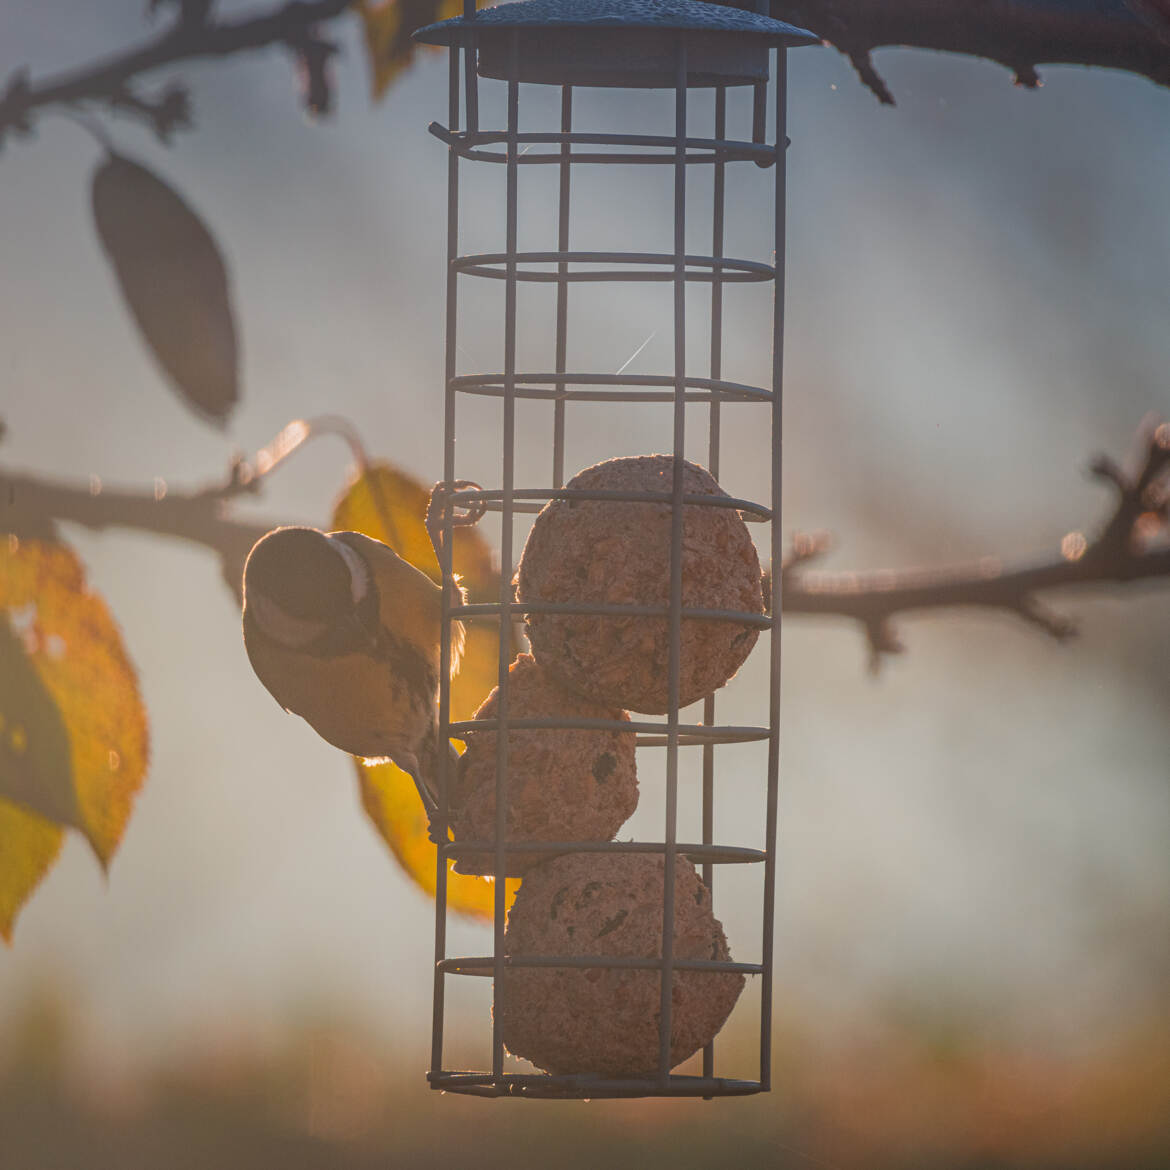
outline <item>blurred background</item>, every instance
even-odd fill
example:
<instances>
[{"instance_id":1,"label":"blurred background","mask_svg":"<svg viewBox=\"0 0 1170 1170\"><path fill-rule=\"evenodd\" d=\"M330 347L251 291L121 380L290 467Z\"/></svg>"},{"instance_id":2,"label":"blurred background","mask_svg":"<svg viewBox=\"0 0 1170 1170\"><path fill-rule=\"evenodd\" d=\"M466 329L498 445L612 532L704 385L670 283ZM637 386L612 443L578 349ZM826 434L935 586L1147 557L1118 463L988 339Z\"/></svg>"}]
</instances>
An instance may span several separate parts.
<instances>
[{"instance_id":1,"label":"blurred background","mask_svg":"<svg viewBox=\"0 0 1170 1170\"><path fill-rule=\"evenodd\" d=\"M1053 599L1083 621L1083 636L1064 647L1009 618L953 613L901 622L908 653L868 675L863 636L848 623L795 619L786 627L773 1094L748 1100L496 1104L429 1092L432 903L403 876L362 815L350 762L276 707L247 667L236 606L207 550L134 533L66 531L121 624L152 721L150 773L108 879L75 835L0 954L0 1165L7 1167L316 1167L510 1165L523 1156L574 1165L962 1167L1167 1165L1170 1155L1170 596L1163 585ZM791 52L785 526L834 534L826 568L872 568L1057 553L1061 536L1105 517L1113 499L1083 473L1098 450L1124 456L1146 411L1170 412L1168 92L1130 75L1049 67L1039 92L1014 89L1005 70L965 58L887 50L876 61L899 103L883 109L833 49ZM337 115L311 125L300 110L291 59L279 50L179 68L194 93L196 127L165 149L133 122L108 122L120 148L169 179L214 230L230 266L244 355L243 400L225 436L195 420L166 386L126 314L92 228L87 182L101 152L77 125L48 114L0 158L0 376L4 467L113 485L193 487L222 478L233 450L255 451L292 418L332 411L353 420L367 448L430 483L440 476L445 152L424 128L446 117L446 59L428 53L375 105L358 26L338 21ZM35 78L122 48L148 33L141 0L4 2L0 76L26 64ZM575 183L574 245L669 250L670 168L636 168ZM579 296L570 363L617 371L646 340L630 371L670 370L670 286L647 292ZM344 447L324 440L296 455L239 514L324 525L349 472ZM569 472L604 457L669 449L670 408L570 409ZM768 292L731 286L724 377L761 384L770 370ZM720 756L720 839L757 846L763 755L746 746ZM763 417L746 405L725 411L723 486L735 496L766 497L768 452ZM768 258L770 174L749 167L730 178L728 253ZM464 251L502 244L503 168L464 168ZM487 980L451 989L450 1062L482 1066L491 1034ZM461 372L499 368L502 299L494 286L464 299ZM749 877L721 874L714 901L737 959L758 958L760 897ZM498 405L485 401L459 414L459 475L499 482ZM669 127L669 98L613 93L581 98L580 127ZM754 1076L759 988L749 988L717 1043L722 1073ZM521 247L552 246L554 175L522 172ZM767 705L763 643L719 701L728 722L752 722ZM520 411L521 479L547 480L552 410L535 403ZM551 298L521 299L521 355L552 352ZM660 760L639 758L644 804L624 834L652 831ZM525 129L553 125L557 95L523 88ZM451 953L490 950L488 927L461 924ZM700 250L707 195L700 176L690 187ZM693 407L693 456L705 462L704 413ZM748 134L743 96L731 100L731 125ZM500 122L499 96L485 93L484 125ZM706 297L694 295L695 337L701 339ZM698 817L693 783L681 816Z\"/></svg>"}]
</instances>

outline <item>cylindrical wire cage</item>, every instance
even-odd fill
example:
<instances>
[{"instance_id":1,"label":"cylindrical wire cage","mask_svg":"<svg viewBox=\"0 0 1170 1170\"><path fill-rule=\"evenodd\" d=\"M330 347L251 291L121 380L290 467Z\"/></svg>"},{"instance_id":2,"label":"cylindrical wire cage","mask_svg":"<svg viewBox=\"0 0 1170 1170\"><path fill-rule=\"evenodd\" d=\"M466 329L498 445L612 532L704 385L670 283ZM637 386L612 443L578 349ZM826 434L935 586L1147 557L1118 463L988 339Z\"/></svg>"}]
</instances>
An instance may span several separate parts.
<instances>
[{"instance_id":1,"label":"cylindrical wire cage","mask_svg":"<svg viewBox=\"0 0 1170 1170\"><path fill-rule=\"evenodd\" d=\"M432 124L431 132L449 147L444 452L439 550L443 579L452 583L452 528L457 510L501 512L501 583L498 603L457 604L457 591L444 590L439 742L477 730L496 731L495 840L446 842L451 776L442 753L438 783L434 1000L430 1086L474 1095L566 1098L745 1095L770 1089L773 946L780 709L781 386L783 365L786 46L814 42L813 35L761 16L684 0L590 0L600 19L590 25L585 5L533 0L479 13L468 3L463 17L421 30L418 39L450 46L449 127ZM492 976L495 1002L507 967L632 968L660 971L658 1073L641 1079L505 1073L500 1011L493 1011L491 1069L468 1071L444 1067L444 1008L447 976ZM452 957L447 954L447 876L451 861L476 854L493 856L495 874L506 874L509 853L653 853L664 856L662 953L656 958L505 954L505 882L495 881L493 951L489 956ZM665 822L662 841L508 841L508 729L579 728L633 731L638 747L665 748ZM537 612L650 616L669 620L669 702L665 722L510 718L508 696L513 620ZM667 606L516 602L509 570L514 561L513 516L537 511L549 501L578 498L671 504L670 602ZM673 477L670 493L589 492L564 488L566 408L570 402L673 403ZM568 370L569 288L573 283L666 281L673 284L673 371L662 375L608 374ZM570 250L571 177L580 166L668 165L674 168L674 249L670 254ZM758 1080L718 1078L712 1042L703 1049L701 1076L671 1074L672 976L683 970L732 972L761 976ZM771 604L765 614L682 606L683 505L726 507L770 526L773 561ZM767 727L719 725L714 693L704 698L702 724L680 722L680 649L683 618L735 623L769 631L770 675ZM680 854L692 860L712 894L716 864L758 864L764 873L760 963L674 957L675 865ZM766 403L771 419L771 495L768 503L684 492L683 457L689 403L707 403L707 468L719 478L723 404ZM716 746L766 740L768 745L763 850L717 844L714 840ZM772 385L760 388L722 378L724 283L773 282ZM495 617L499 622L498 701L493 720L451 722L449 671L453 621ZM675 135L583 133L573 131L573 92L581 85L673 88ZM774 186L774 263L735 259L723 254L728 164L750 162L773 170ZM459 282L466 277L504 282L503 370L499 373L457 374ZM496 254L460 255L459 179L462 160L501 164L506 170L505 248ZM497 489L470 488L456 477L456 404L462 394L502 398L502 483ZM517 367L517 288L525 280L556 285L555 370L530 372ZM550 164L558 169L557 249L523 253L517 248L519 167ZM533 398L553 402L552 483L540 489L515 484L516 402ZM693 745L702 751L702 842L677 841L679 749ZM686 253L688 166L712 168L711 255ZM691 282L710 283L709 372L698 378L686 371L686 298ZM519 128L519 84L532 81L561 86L560 132L522 133ZM502 78L507 89L505 130L480 130L478 123L480 75ZM752 139L727 138L727 87L747 84L754 90ZM689 127L688 90L700 87L713 94L713 137L695 137ZM770 48L775 50L773 143L765 135Z\"/></svg>"}]
</instances>

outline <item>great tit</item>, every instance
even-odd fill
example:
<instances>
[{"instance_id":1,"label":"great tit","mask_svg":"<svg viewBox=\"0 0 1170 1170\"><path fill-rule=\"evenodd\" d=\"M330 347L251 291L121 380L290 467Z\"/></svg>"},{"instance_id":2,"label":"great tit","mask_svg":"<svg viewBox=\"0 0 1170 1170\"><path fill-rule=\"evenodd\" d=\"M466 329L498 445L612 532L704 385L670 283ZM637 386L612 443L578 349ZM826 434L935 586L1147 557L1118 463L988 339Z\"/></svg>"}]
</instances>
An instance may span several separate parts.
<instances>
[{"instance_id":1,"label":"great tit","mask_svg":"<svg viewBox=\"0 0 1170 1170\"><path fill-rule=\"evenodd\" d=\"M388 758L413 777L429 814L434 811L439 745L437 729L441 618L441 588L384 544L353 531L325 533L309 527L282 527L269 532L253 546L244 568L243 636L249 660L258 678L282 707L303 717L327 742L358 757ZM463 626L452 623L452 672L463 644Z\"/></svg>"}]
</instances>

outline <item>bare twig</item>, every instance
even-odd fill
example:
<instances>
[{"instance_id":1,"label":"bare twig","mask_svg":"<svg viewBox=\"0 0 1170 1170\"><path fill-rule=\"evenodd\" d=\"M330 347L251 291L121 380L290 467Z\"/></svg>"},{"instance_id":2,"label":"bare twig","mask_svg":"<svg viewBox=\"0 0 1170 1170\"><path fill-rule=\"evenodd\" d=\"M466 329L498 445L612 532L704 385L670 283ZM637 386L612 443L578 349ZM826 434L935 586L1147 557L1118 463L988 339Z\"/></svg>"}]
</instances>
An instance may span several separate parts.
<instances>
[{"instance_id":1,"label":"bare twig","mask_svg":"<svg viewBox=\"0 0 1170 1170\"><path fill-rule=\"evenodd\" d=\"M986 57L1010 67L1018 84L1031 88L1039 85L1038 63L1071 63L1129 70L1163 85L1170 84L1170 24L1160 0L1129 0L1123 5L1052 4L1049 0L1019 0L1011 4L973 4L968 0L772 0L772 14L813 30L850 57L862 81L887 105L894 99L872 62L871 50L892 44ZM140 74L185 60L248 51L274 44L288 45L304 71L306 101L311 111L324 111L332 98L326 67L333 46L316 35L313 27L340 16L355 0L290 0L268 13L231 22L213 21L211 0L167 0L178 12L166 30L145 45L55 78L31 83L25 70L17 71L0 97L0 143L7 132L28 133L35 109L95 101L128 111L145 120L163 138L187 121L186 92L177 86L157 100L144 96L129 84ZM400 0L404 36L416 25L435 18L434 6L413 6ZM757 0L712 0L716 3L755 9ZM161 6L163 0L148 0L151 11Z\"/></svg>"},{"instance_id":2,"label":"bare twig","mask_svg":"<svg viewBox=\"0 0 1170 1170\"><path fill-rule=\"evenodd\" d=\"M148 43L72 72L40 81L31 81L23 69L14 75L0 99L0 141L7 131L28 132L34 111L50 107L97 101L129 112L147 121L161 137L187 122L186 93L179 86L171 86L157 99L146 98L131 87L133 78L164 66L203 57L220 57L282 43L301 55L306 44L323 45L312 32L315 25L339 17L354 0L290 0L261 15L233 21L215 22L193 18L194 7L183 7L175 21Z\"/></svg>"},{"instance_id":3,"label":"bare twig","mask_svg":"<svg viewBox=\"0 0 1170 1170\"><path fill-rule=\"evenodd\" d=\"M280 522L243 522L228 515L229 504L240 495L257 493L261 481L312 438L331 434L343 438L360 470L368 461L359 437L349 421L334 415L308 420L293 420L250 460L234 457L225 479L189 493L171 492L163 479L156 480L150 492L109 489L93 476L87 485L62 483L27 474L0 471L0 531L21 536L55 536L59 522L75 523L94 530L121 528L179 539L204 546L218 555L224 580L239 599L243 566L252 545Z\"/></svg>"},{"instance_id":4,"label":"bare twig","mask_svg":"<svg viewBox=\"0 0 1170 1170\"><path fill-rule=\"evenodd\" d=\"M241 521L227 516L226 503L249 486L233 474L226 482L189 493L170 492L160 480L150 492L109 489L95 480L88 485L60 483L35 476L4 471L0 475L0 528L9 533L36 535L54 531L58 522L74 523L93 530L121 528L188 541L213 550L219 557L225 582L239 596L243 565L251 546L271 528L271 524Z\"/></svg>"},{"instance_id":5,"label":"bare twig","mask_svg":"<svg viewBox=\"0 0 1170 1170\"><path fill-rule=\"evenodd\" d=\"M1061 641L1076 634L1076 622L1050 610L1036 598L1040 591L1170 578L1170 542L1167 538L1167 514L1170 507L1170 424L1155 425L1149 420L1140 433L1141 453L1136 470L1127 473L1104 455L1094 462L1090 472L1113 483L1119 493L1116 508L1093 541L1074 531L1063 538L1059 557L1012 569L993 556L975 563L928 570L808 573L801 568L809 558L807 538L799 537L784 567L782 607L785 614L814 614L855 619L868 635L872 663L901 650L890 621L897 613L959 607L978 607L1011 613ZM816 553L824 549L823 541L816 543Z\"/></svg>"}]
</instances>

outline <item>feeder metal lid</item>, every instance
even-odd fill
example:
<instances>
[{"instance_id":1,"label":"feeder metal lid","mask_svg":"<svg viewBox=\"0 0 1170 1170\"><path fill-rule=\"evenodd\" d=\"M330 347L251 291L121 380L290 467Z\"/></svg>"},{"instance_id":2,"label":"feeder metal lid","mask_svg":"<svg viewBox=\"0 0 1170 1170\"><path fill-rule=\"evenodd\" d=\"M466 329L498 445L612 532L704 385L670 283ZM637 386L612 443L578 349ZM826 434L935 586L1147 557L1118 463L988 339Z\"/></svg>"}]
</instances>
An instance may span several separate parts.
<instances>
[{"instance_id":1,"label":"feeder metal lid","mask_svg":"<svg viewBox=\"0 0 1170 1170\"><path fill-rule=\"evenodd\" d=\"M536 30L593 30L605 28L660 31L677 30L701 33L733 33L758 37L764 44L790 46L818 43L820 38L807 30L752 12L697 0L519 0L479 11L472 21L460 16L419 28L412 36L420 42L436 45L461 44L464 38L461 34L473 25L479 33L503 32L513 29Z\"/></svg>"}]
</instances>

